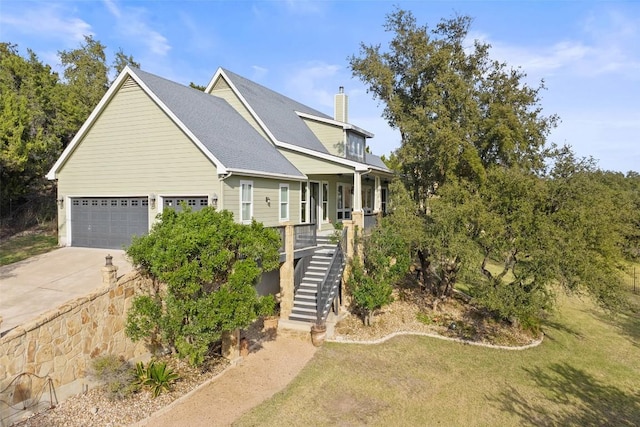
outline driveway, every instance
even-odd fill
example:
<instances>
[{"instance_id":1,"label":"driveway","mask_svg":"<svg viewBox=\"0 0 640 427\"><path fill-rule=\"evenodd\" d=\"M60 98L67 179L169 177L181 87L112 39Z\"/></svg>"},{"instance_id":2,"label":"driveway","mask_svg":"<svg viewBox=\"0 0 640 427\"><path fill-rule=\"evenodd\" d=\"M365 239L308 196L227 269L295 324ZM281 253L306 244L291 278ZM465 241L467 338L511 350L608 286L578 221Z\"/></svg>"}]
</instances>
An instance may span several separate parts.
<instances>
[{"instance_id":1,"label":"driveway","mask_svg":"<svg viewBox=\"0 0 640 427\"><path fill-rule=\"evenodd\" d=\"M125 258L124 250L65 247L15 263L0 267L0 315L3 319L0 329L0 336L9 330L35 317L68 301L84 295L102 286L101 268L105 265L105 256L109 254L113 257L113 264L118 266L118 278L133 268Z\"/></svg>"}]
</instances>

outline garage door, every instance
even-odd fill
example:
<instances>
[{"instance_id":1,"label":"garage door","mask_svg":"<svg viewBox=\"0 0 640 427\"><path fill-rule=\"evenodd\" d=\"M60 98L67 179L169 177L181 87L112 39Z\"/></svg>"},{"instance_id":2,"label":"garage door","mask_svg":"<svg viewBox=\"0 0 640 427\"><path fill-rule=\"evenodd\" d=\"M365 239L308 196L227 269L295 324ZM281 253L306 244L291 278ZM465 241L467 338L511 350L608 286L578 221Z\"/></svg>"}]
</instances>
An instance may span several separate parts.
<instances>
[{"instance_id":1,"label":"garage door","mask_svg":"<svg viewBox=\"0 0 640 427\"><path fill-rule=\"evenodd\" d=\"M198 211L202 209L208 205L208 198L205 196L201 197L163 197L164 209L171 208L180 213L183 209L183 204L186 204L193 212Z\"/></svg>"},{"instance_id":2,"label":"garage door","mask_svg":"<svg viewBox=\"0 0 640 427\"><path fill-rule=\"evenodd\" d=\"M71 242L72 246L120 249L130 244L133 235L142 235L147 234L149 229L148 216L148 200L145 196L141 198L71 198Z\"/></svg>"}]
</instances>

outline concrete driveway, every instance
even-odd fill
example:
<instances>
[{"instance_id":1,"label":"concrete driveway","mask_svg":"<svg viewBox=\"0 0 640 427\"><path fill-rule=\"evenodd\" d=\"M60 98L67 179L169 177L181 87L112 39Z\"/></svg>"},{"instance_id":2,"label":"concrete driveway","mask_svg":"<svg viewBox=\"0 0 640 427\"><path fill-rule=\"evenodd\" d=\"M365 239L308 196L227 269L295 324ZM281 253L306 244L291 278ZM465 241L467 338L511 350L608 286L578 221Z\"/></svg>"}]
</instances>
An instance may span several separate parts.
<instances>
[{"instance_id":1,"label":"concrete driveway","mask_svg":"<svg viewBox=\"0 0 640 427\"><path fill-rule=\"evenodd\" d=\"M125 257L124 251L120 250L65 247L15 263L0 267L0 315L3 319L0 329L0 336L9 330L43 313L68 301L84 295L102 286L101 268L105 265L105 258L109 253L113 258L113 264L118 266L118 277L131 271L132 267Z\"/></svg>"}]
</instances>

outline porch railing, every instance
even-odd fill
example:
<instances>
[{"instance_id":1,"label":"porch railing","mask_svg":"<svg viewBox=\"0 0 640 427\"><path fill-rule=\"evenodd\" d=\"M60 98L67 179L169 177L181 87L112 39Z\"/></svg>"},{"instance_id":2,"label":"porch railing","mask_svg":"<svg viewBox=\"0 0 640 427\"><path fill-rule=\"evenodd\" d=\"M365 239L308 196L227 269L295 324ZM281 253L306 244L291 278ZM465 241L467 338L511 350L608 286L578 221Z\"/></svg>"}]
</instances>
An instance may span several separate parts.
<instances>
[{"instance_id":1,"label":"porch railing","mask_svg":"<svg viewBox=\"0 0 640 427\"><path fill-rule=\"evenodd\" d=\"M317 240L317 229L316 224L298 224L294 226L294 250L310 247L316 246Z\"/></svg>"},{"instance_id":2,"label":"porch railing","mask_svg":"<svg viewBox=\"0 0 640 427\"><path fill-rule=\"evenodd\" d=\"M317 242L316 224L298 224L294 226L294 250L296 250L316 246ZM286 236L285 226L271 227L279 232L281 240L279 251L281 253L285 253L286 244L285 240Z\"/></svg>"},{"instance_id":3,"label":"porch railing","mask_svg":"<svg viewBox=\"0 0 640 427\"><path fill-rule=\"evenodd\" d=\"M318 285L316 306L317 308L317 324L324 324L327 318L332 301L338 294L339 290L345 263L345 257L347 229L345 228L342 232L340 239L332 257L329 267L322 281Z\"/></svg>"},{"instance_id":4,"label":"porch railing","mask_svg":"<svg viewBox=\"0 0 640 427\"><path fill-rule=\"evenodd\" d=\"M373 228L377 223L377 214L373 213L365 213L364 216L364 227L365 231L367 231Z\"/></svg>"},{"instance_id":5,"label":"porch railing","mask_svg":"<svg viewBox=\"0 0 640 427\"><path fill-rule=\"evenodd\" d=\"M306 256L299 259L294 269L294 296L297 291L300 285L311 262L312 256Z\"/></svg>"}]
</instances>

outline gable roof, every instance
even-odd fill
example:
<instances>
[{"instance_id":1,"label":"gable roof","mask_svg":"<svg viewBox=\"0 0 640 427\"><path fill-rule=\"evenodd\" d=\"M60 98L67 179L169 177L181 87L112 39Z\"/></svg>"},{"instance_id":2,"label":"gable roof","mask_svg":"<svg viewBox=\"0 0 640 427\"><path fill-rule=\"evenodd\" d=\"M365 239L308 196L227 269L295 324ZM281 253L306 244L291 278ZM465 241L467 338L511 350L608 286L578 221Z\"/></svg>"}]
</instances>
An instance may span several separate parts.
<instances>
[{"instance_id":1,"label":"gable roof","mask_svg":"<svg viewBox=\"0 0 640 427\"><path fill-rule=\"evenodd\" d=\"M336 121L330 116L276 92L259 84L223 68L219 68L204 91L209 93L220 76L224 78L236 94L269 136L273 139L274 144L282 148L290 149L355 168L360 171L364 171L372 167L377 170L389 173L391 172L377 156L372 155L372 161L358 162L331 154L302 119L303 117L341 126L345 129L353 130L367 137L373 137L371 133L350 124Z\"/></svg>"},{"instance_id":2,"label":"gable roof","mask_svg":"<svg viewBox=\"0 0 640 427\"><path fill-rule=\"evenodd\" d=\"M240 94L264 124L275 139L280 142L291 144L323 153L329 152L306 124L302 121L296 113L297 111L331 120L329 116L261 85L223 68L219 68L227 80Z\"/></svg>"},{"instance_id":3,"label":"gable roof","mask_svg":"<svg viewBox=\"0 0 640 427\"><path fill-rule=\"evenodd\" d=\"M115 94L130 76L185 133L218 168L218 173L234 172L294 179L307 179L304 175L290 162L268 141L263 137L230 105L222 99L134 68L126 67L108 91L77 134L47 175L48 179L55 179L57 173L67 159Z\"/></svg>"}]
</instances>

